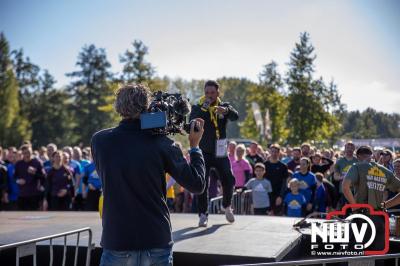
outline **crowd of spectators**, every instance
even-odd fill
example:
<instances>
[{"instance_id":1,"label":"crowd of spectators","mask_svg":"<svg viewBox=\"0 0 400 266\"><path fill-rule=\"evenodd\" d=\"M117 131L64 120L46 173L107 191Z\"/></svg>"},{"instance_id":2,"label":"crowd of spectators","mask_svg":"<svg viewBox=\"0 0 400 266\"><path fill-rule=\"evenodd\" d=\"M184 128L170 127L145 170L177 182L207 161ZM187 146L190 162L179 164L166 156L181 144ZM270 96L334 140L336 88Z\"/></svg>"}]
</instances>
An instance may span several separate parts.
<instances>
[{"instance_id":1,"label":"crowd of spectators","mask_svg":"<svg viewBox=\"0 0 400 266\"><path fill-rule=\"evenodd\" d=\"M247 155L243 158L243 146L232 141L228 145L229 156L236 182L236 188L240 192L247 189L252 189L253 208L254 214L273 215L282 215L294 217L302 217L313 212L325 213L342 208L347 202L342 190L342 182L350 168L358 160L355 156L356 146L351 142L346 143L343 149L317 149L308 143L304 143L299 147L281 147L277 144L270 145L266 151L257 142L252 142L246 151ZM384 166L394 173L396 177L400 178L400 157L388 149L375 148L372 160ZM385 200L394 196L390 191L385 191ZM256 180L266 180L261 184L253 185ZM241 181L245 175L245 182ZM262 214L258 209L263 209ZM246 164L243 160L247 160Z\"/></svg>"},{"instance_id":2,"label":"crowd of spectators","mask_svg":"<svg viewBox=\"0 0 400 266\"><path fill-rule=\"evenodd\" d=\"M357 159L354 154L357 147L351 142L346 143L342 150L326 149L318 149L305 142L299 147L282 147L277 144L270 145L266 150L256 142L252 142L248 147L231 141L228 145L228 155L235 180L235 189L239 194L248 189L252 189L252 213L259 215L267 215L301 217L313 212L325 213L335 209L340 209L346 202L341 187L342 180L351 166ZM90 147L68 146L59 149L53 142L34 151L28 141L20 147L0 148L0 192L1 197L0 210L12 210L97 211L99 198L101 194L101 183L91 158ZM173 177L166 175L166 201L171 212L197 212L196 197L177 184ZM400 158L389 149L375 149L374 160L388 169L400 178ZM222 187L219 181L219 175L217 169L211 169L209 194L211 198L222 195ZM387 198L394 196L389 192L385 194Z\"/></svg>"},{"instance_id":3,"label":"crowd of spectators","mask_svg":"<svg viewBox=\"0 0 400 266\"><path fill-rule=\"evenodd\" d=\"M101 192L101 183L95 169L94 164L91 160L90 148L72 147L67 146L60 149L53 143L48 144L47 147L41 147L37 150L32 150L32 146L29 142L25 142L20 148L10 147L6 149L0 148L0 192L1 197L0 210L55 210L59 211L70 210L81 210L94 211L98 210L98 203Z\"/></svg>"}]
</instances>

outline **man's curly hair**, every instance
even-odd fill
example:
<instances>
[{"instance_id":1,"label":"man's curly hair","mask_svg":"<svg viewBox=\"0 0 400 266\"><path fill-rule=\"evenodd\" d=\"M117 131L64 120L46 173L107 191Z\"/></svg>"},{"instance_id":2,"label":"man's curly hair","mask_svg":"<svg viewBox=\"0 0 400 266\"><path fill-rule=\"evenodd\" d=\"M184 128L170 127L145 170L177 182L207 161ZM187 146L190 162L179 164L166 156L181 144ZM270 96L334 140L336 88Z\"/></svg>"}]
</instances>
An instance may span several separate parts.
<instances>
[{"instance_id":1,"label":"man's curly hair","mask_svg":"<svg viewBox=\"0 0 400 266\"><path fill-rule=\"evenodd\" d=\"M123 86L116 91L116 97L114 105L115 109L118 114L124 118L139 118L140 114L144 111L148 109L149 104L150 100L150 90L145 85L139 84L128 84Z\"/></svg>"}]
</instances>

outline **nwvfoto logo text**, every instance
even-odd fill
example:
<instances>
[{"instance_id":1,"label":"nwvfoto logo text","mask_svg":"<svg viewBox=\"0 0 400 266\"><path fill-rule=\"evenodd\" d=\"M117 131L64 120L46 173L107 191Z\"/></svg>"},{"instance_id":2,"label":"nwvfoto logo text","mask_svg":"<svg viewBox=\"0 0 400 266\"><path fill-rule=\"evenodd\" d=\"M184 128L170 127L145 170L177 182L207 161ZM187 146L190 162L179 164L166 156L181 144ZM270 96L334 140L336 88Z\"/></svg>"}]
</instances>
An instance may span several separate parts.
<instances>
[{"instance_id":1,"label":"nwvfoto logo text","mask_svg":"<svg viewBox=\"0 0 400 266\"><path fill-rule=\"evenodd\" d=\"M358 251L354 254L377 255L382 255L387 253L389 248L389 222L387 213L380 211L375 211L369 204L346 204L341 211L335 211L327 214L327 220L321 223L315 222L311 222L311 254L316 254L316 251L332 251L332 255L338 252L351 250ZM385 246L380 250L375 250L371 247L377 235L376 227L370 216L381 216L385 223ZM369 211L369 215L358 213L351 214L343 220L334 220L332 219L340 216L343 217L349 208L361 209L365 209ZM354 220L358 220L357 224Z\"/></svg>"}]
</instances>

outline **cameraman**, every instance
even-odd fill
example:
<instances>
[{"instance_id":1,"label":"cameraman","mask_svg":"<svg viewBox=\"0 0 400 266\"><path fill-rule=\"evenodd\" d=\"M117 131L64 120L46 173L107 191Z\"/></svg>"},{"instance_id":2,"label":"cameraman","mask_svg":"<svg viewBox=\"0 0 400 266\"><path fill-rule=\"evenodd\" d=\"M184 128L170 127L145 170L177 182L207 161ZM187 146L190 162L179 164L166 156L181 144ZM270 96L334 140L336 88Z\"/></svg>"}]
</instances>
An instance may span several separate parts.
<instances>
[{"instance_id":1,"label":"cameraman","mask_svg":"<svg viewBox=\"0 0 400 266\"><path fill-rule=\"evenodd\" d=\"M206 227L208 222L208 198L209 176L210 168L215 167L218 171L223 189L223 206L225 210L226 219L230 222L234 222L233 211L231 207L231 202L235 183L235 179L232 173L229 159L227 155L226 127L228 120L234 121L238 119L238 112L228 103L223 103L219 97L219 84L215 81L210 80L205 83L204 90L205 95L201 97L198 104L193 106L190 119L201 118L204 120L204 136L200 142L200 147L204 154L206 169L206 178L207 186L203 193L198 196L199 226Z\"/></svg>"},{"instance_id":2,"label":"cameraman","mask_svg":"<svg viewBox=\"0 0 400 266\"><path fill-rule=\"evenodd\" d=\"M205 187L205 169L203 155L198 146L203 133L204 122L199 118L192 124L189 136L191 161L190 166L185 160L180 149L174 142L165 136L159 135L154 135L147 131L141 130L140 114L147 111L150 99L148 88L142 85L128 85L119 89L116 94L115 109L123 119L117 127L102 130L94 134L91 143L94 163L98 174L102 181L104 197L102 223L103 227L101 243L103 252L100 265L172 265L172 246L171 225L166 197L166 188L165 173L171 174L178 183L194 193L202 193ZM195 123L198 129L194 130Z\"/></svg>"}]
</instances>

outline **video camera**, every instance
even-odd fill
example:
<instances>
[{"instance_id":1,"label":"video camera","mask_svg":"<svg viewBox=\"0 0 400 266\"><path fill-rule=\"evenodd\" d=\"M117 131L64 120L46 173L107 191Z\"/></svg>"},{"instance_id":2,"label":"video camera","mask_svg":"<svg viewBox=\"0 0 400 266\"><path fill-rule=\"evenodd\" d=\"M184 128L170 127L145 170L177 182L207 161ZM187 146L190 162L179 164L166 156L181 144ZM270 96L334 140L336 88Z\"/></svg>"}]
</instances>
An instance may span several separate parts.
<instances>
[{"instance_id":1,"label":"video camera","mask_svg":"<svg viewBox=\"0 0 400 266\"><path fill-rule=\"evenodd\" d=\"M182 133L183 130L190 134L190 123L186 123L187 117L191 110L191 107L187 99L184 99L181 94L178 93L172 94L159 91L153 94L153 99L149 107L148 112L142 113L140 117L141 123L141 129L146 130L151 130L154 135L164 135Z\"/></svg>"}]
</instances>

